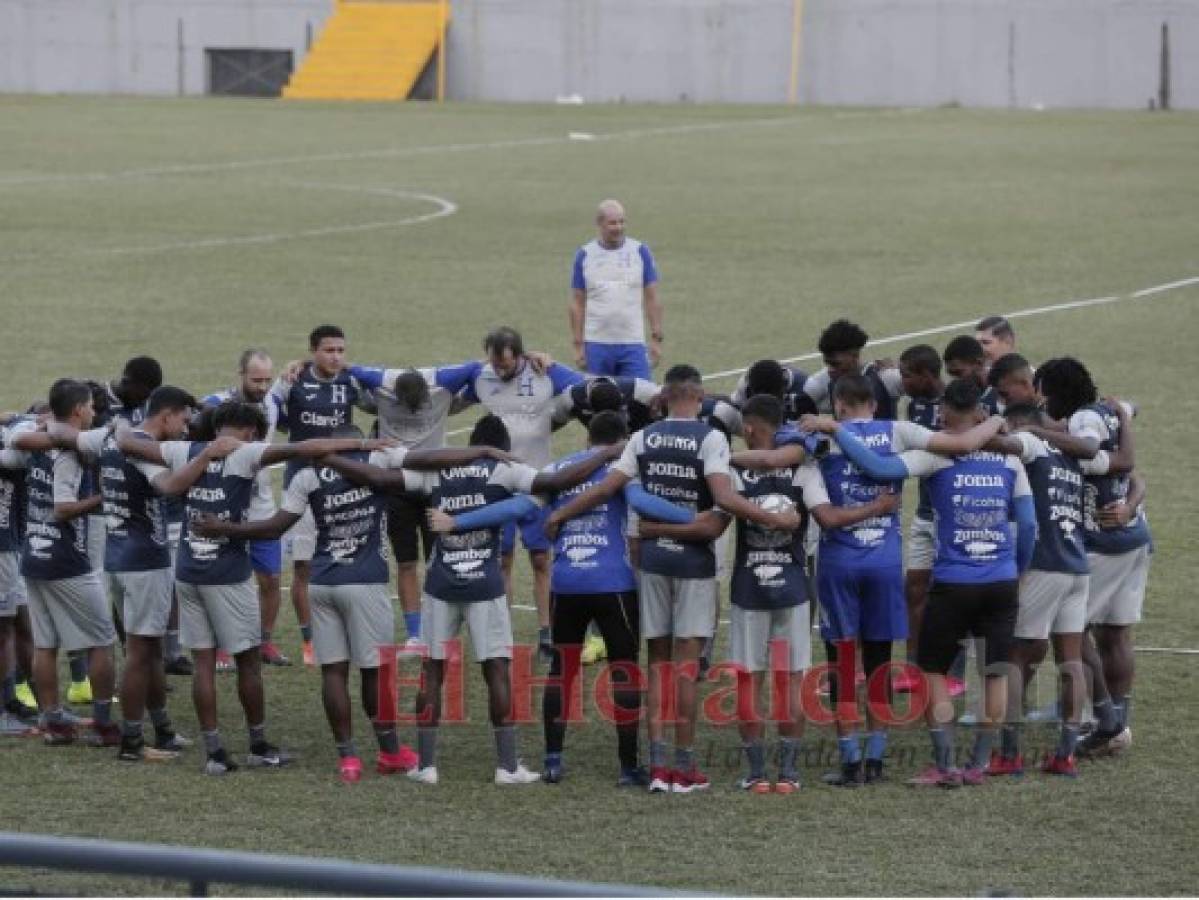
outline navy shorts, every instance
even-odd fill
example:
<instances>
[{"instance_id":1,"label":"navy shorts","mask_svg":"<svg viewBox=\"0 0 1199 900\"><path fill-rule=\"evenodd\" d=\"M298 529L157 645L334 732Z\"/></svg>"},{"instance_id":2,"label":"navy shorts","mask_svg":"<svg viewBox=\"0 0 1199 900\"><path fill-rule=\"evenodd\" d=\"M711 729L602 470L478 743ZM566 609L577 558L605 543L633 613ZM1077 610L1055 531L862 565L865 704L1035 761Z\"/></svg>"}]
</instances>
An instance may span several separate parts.
<instances>
[{"instance_id":1,"label":"navy shorts","mask_svg":"<svg viewBox=\"0 0 1199 900\"><path fill-rule=\"evenodd\" d=\"M906 639L908 635L907 612L902 567L858 567L819 563L817 570L817 595L819 600L821 633L824 640L830 642L848 639L858 639L870 641L890 641Z\"/></svg>"},{"instance_id":2,"label":"navy shorts","mask_svg":"<svg viewBox=\"0 0 1199 900\"><path fill-rule=\"evenodd\" d=\"M251 564L254 572L266 575L280 575L282 570L282 541L278 538L273 540L250 540L249 545Z\"/></svg>"},{"instance_id":3,"label":"navy shorts","mask_svg":"<svg viewBox=\"0 0 1199 900\"><path fill-rule=\"evenodd\" d=\"M617 377L634 377L651 380L651 369L646 345L642 343L612 344L587 341L584 346L586 369L589 374Z\"/></svg>"},{"instance_id":4,"label":"navy shorts","mask_svg":"<svg viewBox=\"0 0 1199 900\"><path fill-rule=\"evenodd\" d=\"M518 527L522 544L528 551L549 551L552 545L544 529L550 511L548 507L540 507L537 511L516 522L510 522L503 527L501 534L501 553L505 556L514 552Z\"/></svg>"}]
</instances>

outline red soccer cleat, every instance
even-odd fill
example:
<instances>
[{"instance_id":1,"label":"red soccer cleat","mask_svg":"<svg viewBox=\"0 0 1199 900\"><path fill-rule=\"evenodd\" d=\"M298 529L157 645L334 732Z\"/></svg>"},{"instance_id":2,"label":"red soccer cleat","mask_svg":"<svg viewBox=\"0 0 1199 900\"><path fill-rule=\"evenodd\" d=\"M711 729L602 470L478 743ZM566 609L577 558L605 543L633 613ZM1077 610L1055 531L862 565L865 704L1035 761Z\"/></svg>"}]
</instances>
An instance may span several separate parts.
<instances>
[{"instance_id":1,"label":"red soccer cleat","mask_svg":"<svg viewBox=\"0 0 1199 900\"><path fill-rule=\"evenodd\" d=\"M1056 754L1051 757L1047 757L1042 766L1042 772L1049 775L1055 775L1069 777L1078 777L1079 772L1073 755L1063 757Z\"/></svg>"},{"instance_id":2,"label":"red soccer cleat","mask_svg":"<svg viewBox=\"0 0 1199 900\"><path fill-rule=\"evenodd\" d=\"M982 786L985 782L985 767L980 767L969 766L962 769L960 774L961 784L968 786Z\"/></svg>"},{"instance_id":3,"label":"red soccer cleat","mask_svg":"<svg viewBox=\"0 0 1199 900\"><path fill-rule=\"evenodd\" d=\"M316 661L314 649L311 641L304 641L302 649L302 656L303 664L307 667L316 667Z\"/></svg>"},{"instance_id":4,"label":"red soccer cleat","mask_svg":"<svg viewBox=\"0 0 1199 900\"><path fill-rule=\"evenodd\" d=\"M376 770L379 774L384 775L406 773L417 768L419 764L419 757L408 745L401 745L397 753L386 753L382 752L378 753Z\"/></svg>"},{"instance_id":5,"label":"red soccer cleat","mask_svg":"<svg viewBox=\"0 0 1199 900\"><path fill-rule=\"evenodd\" d=\"M283 655L273 643L268 641L262 644L260 648L261 657L263 662L268 665L284 667L292 665L290 659Z\"/></svg>"},{"instance_id":6,"label":"red soccer cleat","mask_svg":"<svg viewBox=\"0 0 1199 900\"><path fill-rule=\"evenodd\" d=\"M1010 758L1004 757L997 751L992 753L990 760L983 773L988 776L1012 776L1017 777L1024 775L1024 765L1022 755L1018 754Z\"/></svg>"},{"instance_id":7,"label":"red soccer cleat","mask_svg":"<svg viewBox=\"0 0 1199 900\"><path fill-rule=\"evenodd\" d=\"M354 756L348 756L340 759L338 766L338 771L340 779L343 783L349 784L358 782L362 779L363 769L361 758Z\"/></svg>"},{"instance_id":8,"label":"red soccer cleat","mask_svg":"<svg viewBox=\"0 0 1199 900\"><path fill-rule=\"evenodd\" d=\"M906 781L908 785L918 787L933 786L947 788L956 788L961 786L963 782L961 771L954 769L942 770L935 766L931 766Z\"/></svg>"},{"instance_id":9,"label":"red soccer cleat","mask_svg":"<svg viewBox=\"0 0 1199 900\"><path fill-rule=\"evenodd\" d=\"M652 793L666 793L670 791L673 778L673 771L666 767L652 767L650 770L650 779L648 787L648 791Z\"/></svg>"},{"instance_id":10,"label":"red soccer cleat","mask_svg":"<svg viewBox=\"0 0 1199 900\"><path fill-rule=\"evenodd\" d=\"M689 771L675 770L672 774L670 789L672 793L690 793L705 790L710 787L710 780L694 765Z\"/></svg>"}]
</instances>

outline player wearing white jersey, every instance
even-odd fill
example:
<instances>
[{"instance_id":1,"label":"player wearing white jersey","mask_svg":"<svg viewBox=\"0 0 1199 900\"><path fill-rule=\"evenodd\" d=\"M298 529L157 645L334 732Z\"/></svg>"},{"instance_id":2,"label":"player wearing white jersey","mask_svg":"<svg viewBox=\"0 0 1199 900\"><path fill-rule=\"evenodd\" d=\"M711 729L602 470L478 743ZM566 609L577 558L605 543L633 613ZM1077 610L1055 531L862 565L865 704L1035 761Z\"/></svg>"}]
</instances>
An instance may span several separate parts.
<instances>
[{"instance_id":1,"label":"player wearing white jersey","mask_svg":"<svg viewBox=\"0 0 1199 900\"><path fill-rule=\"evenodd\" d=\"M551 440L556 397L585 380L579 372L554 362L539 373L524 352L522 336L512 327L499 327L490 332L482 342L489 361L463 380L461 395L467 401L480 403L504 422L510 437L513 454L524 463L540 470L551 462ZM550 579L549 551L551 544L544 532L544 514L537 514L534 518L520 523L521 537L534 571L535 596L539 622L539 643L547 654L551 646L549 597ZM515 544L513 529L504 529L503 563L507 594L511 603L511 575Z\"/></svg>"},{"instance_id":2,"label":"player wearing white jersey","mask_svg":"<svg viewBox=\"0 0 1199 900\"><path fill-rule=\"evenodd\" d=\"M570 318L577 365L596 375L625 376L649 379L651 367L659 361L662 339L662 308L657 296L658 273L654 259L647 246L625 234L625 211L617 200L605 200L599 206L596 219L599 236L576 251L572 273L572 295ZM644 317L649 317L651 332L648 347L645 338Z\"/></svg>"}]
</instances>

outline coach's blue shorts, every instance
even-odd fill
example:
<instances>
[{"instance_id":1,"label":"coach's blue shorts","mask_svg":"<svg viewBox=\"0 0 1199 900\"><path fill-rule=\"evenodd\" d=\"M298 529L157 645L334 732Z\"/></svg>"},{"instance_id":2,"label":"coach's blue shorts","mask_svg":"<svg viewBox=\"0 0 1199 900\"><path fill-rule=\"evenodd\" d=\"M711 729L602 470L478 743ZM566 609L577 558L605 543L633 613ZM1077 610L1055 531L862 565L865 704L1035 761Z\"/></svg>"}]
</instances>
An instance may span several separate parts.
<instances>
[{"instance_id":1,"label":"coach's blue shorts","mask_svg":"<svg viewBox=\"0 0 1199 900\"><path fill-rule=\"evenodd\" d=\"M549 507L540 507L537 511L516 522L510 522L503 527L501 535L501 551L503 556L513 553L515 549L516 533L519 526L522 544L528 551L548 551L552 545L544 529L545 523L549 515Z\"/></svg>"},{"instance_id":2,"label":"coach's blue shorts","mask_svg":"<svg viewBox=\"0 0 1199 900\"><path fill-rule=\"evenodd\" d=\"M651 369L646 345L641 343L615 344L584 342L586 368L589 374L617 377L634 377L651 380Z\"/></svg>"},{"instance_id":3,"label":"coach's blue shorts","mask_svg":"<svg viewBox=\"0 0 1199 900\"><path fill-rule=\"evenodd\" d=\"M909 633L903 576L901 567L854 567L832 564L817 564L817 595L819 600L821 633L824 640L830 642L847 639L858 639L872 641L890 641L906 639Z\"/></svg>"},{"instance_id":4,"label":"coach's blue shorts","mask_svg":"<svg viewBox=\"0 0 1199 900\"><path fill-rule=\"evenodd\" d=\"M266 575L280 575L282 570L282 542L279 538L274 540L250 540L249 545L251 564L254 572Z\"/></svg>"}]
</instances>

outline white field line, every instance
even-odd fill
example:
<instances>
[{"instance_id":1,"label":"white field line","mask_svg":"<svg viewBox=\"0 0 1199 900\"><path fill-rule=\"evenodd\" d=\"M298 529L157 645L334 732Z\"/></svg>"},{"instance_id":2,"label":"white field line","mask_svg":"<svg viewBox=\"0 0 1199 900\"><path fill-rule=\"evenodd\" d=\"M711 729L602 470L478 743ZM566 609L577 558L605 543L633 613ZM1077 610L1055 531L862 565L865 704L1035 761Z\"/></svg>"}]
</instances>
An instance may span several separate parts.
<instances>
[{"instance_id":1,"label":"white field line","mask_svg":"<svg viewBox=\"0 0 1199 900\"><path fill-rule=\"evenodd\" d=\"M582 142L572 139L568 132L551 136L480 142L467 142L295 156L267 157L211 163L175 164L102 172L80 173L52 173L0 176L0 187L68 183L92 183L119 180L247 170L318 163L389 159L489 150L501 150L580 143L590 143L763 127L777 127L803 123L821 123L825 117L806 115L784 115L763 118L632 129L595 134L591 140ZM902 116L921 112L913 107L900 109L840 111L827 118L845 120Z\"/></svg>"},{"instance_id":2,"label":"white field line","mask_svg":"<svg viewBox=\"0 0 1199 900\"><path fill-rule=\"evenodd\" d=\"M1029 317L1049 313L1084 308L1133 300L1143 299L1199 283L1199 275L1153 286L1128 294L1071 301L1015 311L1004 314L1007 319ZM972 331L980 316L967 320L894 335L869 341L866 346L876 346L917 339L923 337L966 329ZM742 375L748 366L711 373L703 376L705 382ZM815 360L822 357L818 351L778 360L783 363L788 363ZM446 432L448 437L469 433L470 427Z\"/></svg>"},{"instance_id":3,"label":"white field line","mask_svg":"<svg viewBox=\"0 0 1199 900\"><path fill-rule=\"evenodd\" d=\"M54 254L60 260L62 256L111 257L218 248L243 245L266 245L290 240L314 238L371 231L419 224L452 215L459 210L458 204L436 195L379 187L342 185L300 182L291 185L302 188L347 191L395 199L416 200L433 205L434 211L409 217L351 224L326 226L290 232L279 232L209 238L150 245L88 249L65 254L60 250ZM44 254L27 254L0 260L7 263L46 258Z\"/></svg>"}]
</instances>

